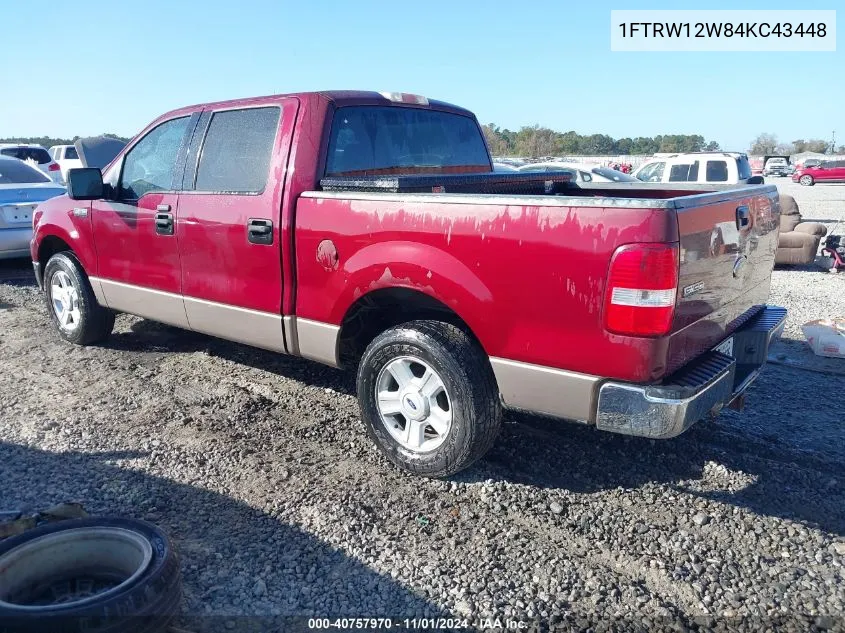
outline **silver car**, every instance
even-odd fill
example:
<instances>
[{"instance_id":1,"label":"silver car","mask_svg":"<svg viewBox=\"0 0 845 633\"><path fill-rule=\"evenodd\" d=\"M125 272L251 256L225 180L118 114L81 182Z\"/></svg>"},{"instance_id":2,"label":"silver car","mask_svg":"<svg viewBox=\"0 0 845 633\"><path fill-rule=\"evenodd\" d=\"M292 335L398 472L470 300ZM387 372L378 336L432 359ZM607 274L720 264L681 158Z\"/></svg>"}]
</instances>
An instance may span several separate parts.
<instances>
[{"instance_id":1,"label":"silver car","mask_svg":"<svg viewBox=\"0 0 845 633\"><path fill-rule=\"evenodd\" d=\"M32 218L33 212L38 203L65 193L65 188L56 184L40 171L17 159L0 155L0 260L21 257L29 257L29 244L32 237Z\"/></svg>"}]
</instances>

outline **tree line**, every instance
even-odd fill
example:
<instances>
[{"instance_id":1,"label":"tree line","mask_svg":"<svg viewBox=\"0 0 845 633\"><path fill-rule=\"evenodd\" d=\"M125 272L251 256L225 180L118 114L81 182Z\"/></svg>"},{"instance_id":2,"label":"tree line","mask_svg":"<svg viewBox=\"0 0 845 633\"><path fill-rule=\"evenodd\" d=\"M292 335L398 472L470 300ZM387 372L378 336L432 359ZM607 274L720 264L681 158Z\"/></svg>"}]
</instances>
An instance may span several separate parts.
<instances>
[{"instance_id":1,"label":"tree line","mask_svg":"<svg viewBox=\"0 0 845 633\"><path fill-rule=\"evenodd\" d=\"M720 145L714 141L706 141L702 135L681 135L677 134L615 139L604 134L581 135L574 131L562 133L537 125L523 127L516 131L501 128L491 123L482 127L493 156L518 156L531 157L581 155L649 155L659 152L674 153L704 151L720 151Z\"/></svg>"},{"instance_id":2,"label":"tree line","mask_svg":"<svg viewBox=\"0 0 845 633\"><path fill-rule=\"evenodd\" d=\"M819 139L811 139L807 140L801 139L795 140L790 143L783 143L778 141L778 137L774 134L768 133L762 133L753 140L749 149L749 153L753 155L769 155L774 154L791 155L805 152L828 153L845 153L845 145L839 145L838 148L834 148L834 144L825 140Z\"/></svg>"},{"instance_id":3,"label":"tree line","mask_svg":"<svg viewBox=\"0 0 845 633\"><path fill-rule=\"evenodd\" d=\"M51 137L45 136L38 137L13 137L0 139L0 143L16 143L37 144L47 148L56 145L71 145L80 137L75 135L72 139ZM129 142L129 138L110 133L106 133L101 135L102 136L113 138L125 142Z\"/></svg>"},{"instance_id":4,"label":"tree line","mask_svg":"<svg viewBox=\"0 0 845 633\"><path fill-rule=\"evenodd\" d=\"M676 153L706 151L722 151L717 141L706 141L703 136L674 134L649 137L627 137L616 139L604 134L583 135L573 131L563 133L538 125L522 127L514 132L491 123L481 126L493 156L516 156L537 158L547 156L602 155L651 155L657 153ZM775 134L764 133L757 136L745 151L751 155L783 154L790 155L808 151L822 153L834 152L833 144L821 139L800 139L787 143L781 143ZM845 154L845 145L840 145L834 151Z\"/></svg>"}]
</instances>

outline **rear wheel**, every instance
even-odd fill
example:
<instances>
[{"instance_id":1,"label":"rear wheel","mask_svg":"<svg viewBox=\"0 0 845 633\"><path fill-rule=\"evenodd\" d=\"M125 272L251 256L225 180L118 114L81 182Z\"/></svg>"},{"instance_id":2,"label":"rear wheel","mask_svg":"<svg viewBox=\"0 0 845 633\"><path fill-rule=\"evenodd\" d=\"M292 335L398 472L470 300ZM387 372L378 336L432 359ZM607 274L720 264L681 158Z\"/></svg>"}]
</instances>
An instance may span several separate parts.
<instances>
[{"instance_id":1,"label":"rear wheel","mask_svg":"<svg viewBox=\"0 0 845 633\"><path fill-rule=\"evenodd\" d=\"M359 365L357 382L362 418L369 434L378 447L395 465L414 474L432 477L445 477L466 468L486 453L492 445L501 425L502 409L494 376L487 358L476 342L456 326L438 321L414 321L392 328L378 336L367 348Z\"/></svg>"},{"instance_id":2,"label":"rear wheel","mask_svg":"<svg viewBox=\"0 0 845 633\"><path fill-rule=\"evenodd\" d=\"M114 313L98 304L87 276L75 256L70 252L62 252L52 256L45 267L44 280L44 289L47 306L52 320L60 336L70 342L81 345L86 345L98 342L108 337L113 329L115 318Z\"/></svg>"},{"instance_id":3,"label":"rear wheel","mask_svg":"<svg viewBox=\"0 0 845 633\"><path fill-rule=\"evenodd\" d=\"M804 186L811 186L814 184L814 180L812 176L808 175L802 175L799 180L799 183Z\"/></svg>"}]
</instances>

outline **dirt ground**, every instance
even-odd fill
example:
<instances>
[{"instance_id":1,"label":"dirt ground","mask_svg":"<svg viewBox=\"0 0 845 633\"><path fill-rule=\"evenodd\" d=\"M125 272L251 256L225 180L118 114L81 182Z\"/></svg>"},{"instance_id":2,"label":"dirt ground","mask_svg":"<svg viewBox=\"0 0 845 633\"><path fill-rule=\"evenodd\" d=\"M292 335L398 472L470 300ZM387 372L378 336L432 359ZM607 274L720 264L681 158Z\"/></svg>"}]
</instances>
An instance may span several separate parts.
<instances>
[{"instance_id":1,"label":"dirt ground","mask_svg":"<svg viewBox=\"0 0 845 633\"><path fill-rule=\"evenodd\" d=\"M651 629L679 623L690 627L701 616L794 630L841 629L845 612L845 403L845 361L818 359L806 350L798 327L806 319L845 314L845 277L807 268L774 272L772 302L791 309L785 340L773 350L773 361L750 391L746 412L727 411L673 440L659 442L611 435L577 424L511 413L492 452L473 468L445 482L411 478L392 468L368 441L358 415L352 374L120 315L114 334L104 345L80 349L63 342L54 334L27 261L0 262L0 509L36 509L67 500L79 500L90 512L146 518L167 529L180 551L185 590L183 627L190 630L286 630L284 616L358 616L403 618L441 613L465 618L469 629L481 629L486 617L511 617L545 630L616 617L617 628L635 627L642 617L652 618ZM804 188L777 183L795 195L805 215L834 225L845 217L845 186Z\"/></svg>"}]
</instances>

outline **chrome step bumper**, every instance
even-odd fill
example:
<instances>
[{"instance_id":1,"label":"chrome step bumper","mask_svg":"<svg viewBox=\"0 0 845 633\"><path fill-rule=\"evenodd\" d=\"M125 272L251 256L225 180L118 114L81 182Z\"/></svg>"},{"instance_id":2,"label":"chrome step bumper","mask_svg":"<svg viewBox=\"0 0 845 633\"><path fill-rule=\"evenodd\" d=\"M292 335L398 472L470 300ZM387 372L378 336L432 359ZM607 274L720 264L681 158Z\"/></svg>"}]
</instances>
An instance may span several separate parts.
<instances>
[{"instance_id":1,"label":"chrome step bumper","mask_svg":"<svg viewBox=\"0 0 845 633\"><path fill-rule=\"evenodd\" d=\"M707 353L668 378L663 383L654 385L640 385L617 382L606 382L601 385L598 396L596 422L597 428L611 432L661 439L677 436L709 413L716 412L739 397L757 377L766 361L770 344L782 334L788 312L782 307L767 306L734 333L733 352L730 356L714 350Z\"/></svg>"}]
</instances>

